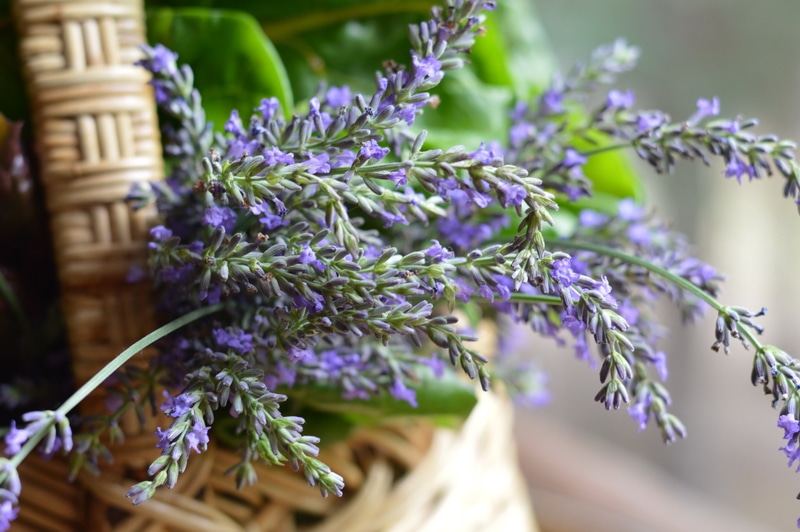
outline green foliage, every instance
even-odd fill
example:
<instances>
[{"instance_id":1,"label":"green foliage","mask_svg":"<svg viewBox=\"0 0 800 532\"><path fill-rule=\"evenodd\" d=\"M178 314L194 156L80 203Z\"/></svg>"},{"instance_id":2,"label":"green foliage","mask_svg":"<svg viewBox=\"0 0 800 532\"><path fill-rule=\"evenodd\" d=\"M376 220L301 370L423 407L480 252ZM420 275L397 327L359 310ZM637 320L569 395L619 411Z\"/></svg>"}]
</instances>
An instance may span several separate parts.
<instances>
[{"instance_id":1,"label":"green foliage","mask_svg":"<svg viewBox=\"0 0 800 532\"><path fill-rule=\"evenodd\" d=\"M359 423L368 422L376 422L388 416L429 416L442 419L453 418L463 418L469 413L477 401L474 384L447 370L442 378L437 379L428 368L420 368L421 381L416 385L411 387L415 390L419 406L415 408L405 401L399 401L386 392L367 400L344 400L341 395L341 390L313 384L290 390L291 398L303 406L317 411L339 414Z\"/></svg>"},{"instance_id":2,"label":"green foliage","mask_svg":"<svg viewBox=\"0 0 800 532\"><path fill-rule=\"evenodd\" d=\"M275 96L283 103L285 113L290 114L293 106L292 91L281 60L253 17L243 12L190 8L182 9L158 8L149 10L147 18L148 38L152 43L160 43L177 52L181 62L190 64L195 74L195 83L203 97L203 103L209 119L220 129L233 109L237 109L245 122L262 98Z\"/></svg>"},{"instance_id":3,"label":"green foliage","mask_svg":"<svg viewBox=\"0 0 800 532\"><path fill-rule=\"evenodd\" d=\"M10 0L0 0L0 112L11 120L19 120L25 118L28 114L28 108L24 81L20 64L18 59L17 42L17 35L12 21Z\"/></svg>"}]
</instances>

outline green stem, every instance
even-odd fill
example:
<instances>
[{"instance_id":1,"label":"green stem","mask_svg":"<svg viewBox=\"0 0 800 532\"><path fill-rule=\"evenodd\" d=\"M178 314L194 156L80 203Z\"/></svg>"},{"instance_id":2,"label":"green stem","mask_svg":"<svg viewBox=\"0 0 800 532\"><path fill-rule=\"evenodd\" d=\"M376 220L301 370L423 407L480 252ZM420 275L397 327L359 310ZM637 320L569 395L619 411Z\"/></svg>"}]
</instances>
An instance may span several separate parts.
<instances>
[{"instance_id":1,"label":"green stem","mask_svg":"<svg viewBox=\"0 0 800 532\"><path fill-rule=\"evenodd\" d=\"M552 296L525 294L513 292L508 300L515 302L528 303L538 303L557 306L564 304L560 297Z\"/></svg>"},{"instance_id":2,"label":"green stem","mask_svg":"<svg viewBox=\"0 0 800 532\"><path fill-rule=\"evenodd\" d=\"M718 312L727 313L725 306L712 296L690 281L664 268L639 257L615 249L586 242L561 240L547 242L555 246L567 249L588 251L602 255L619 259L627 263L639 266L662 277L704 301ZM751 330L745 327L745 325L737 322L737 329L759 352L763 347Z\"/></svg>"},{"instance_id":3,"label":"green stem","mask_svg":"<svg viewBox=\"0 0 800 532\"><path fill-rule=\"evenodd\" d=\"M134 343L118 355L83 385L58 408L54 413L66 415L116 371L132 358L143 350L164 337L190 323L218 311L223 308L224 304L217 304L192 311L153 331ZM45 436L52 424L51 424L34 434L11 459L12 464L17 467Z\"/></svg>"},{"instance_id":4,"label":"green stem","mask_svg":"<svg viewBox=\"0 0 800 532\"><path fill-rule=\"evenodd\" d=\"M581 152L581 155L588 157L602 153L631 147L631 143L624 143L614 144L593 149Z\"/></svg>"}]
</instances>

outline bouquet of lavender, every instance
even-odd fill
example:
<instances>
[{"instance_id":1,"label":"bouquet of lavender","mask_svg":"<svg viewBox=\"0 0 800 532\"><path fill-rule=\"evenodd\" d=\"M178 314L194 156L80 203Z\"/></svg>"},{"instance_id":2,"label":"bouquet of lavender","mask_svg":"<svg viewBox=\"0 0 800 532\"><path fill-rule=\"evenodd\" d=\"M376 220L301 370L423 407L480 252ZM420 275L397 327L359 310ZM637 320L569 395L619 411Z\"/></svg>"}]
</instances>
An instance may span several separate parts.
<instances>
[{"instance_id":1,"label":"bouquet of lavender","mask_svg":"<svg viewBox=\"0 0 800 532\"><path fill-rule=\"evenodd\" d=\"M639 185L622 159L591 166L611 152L628 150L660 172L671 172L678 160L724 160L726 177L756 179L774 174L784 179L783 195L798 203L800 176L792 142L751 132L757 121L719 118L718 99L699 99L695 114L679 122L656 110L635 110L633 93L607 87L634 65L639 52L622 41L597 49L587 62L541 87L534 78L508 80L505 89L458 96L491 60L506 66L518 51L509 44L506 59L488 56L477 40L519 8L501 3L498 15L494 1L454 0L433 9L430 19L408 25L411 53L385 62L365 91L328 79L311 88L311 97L295 105L278 55L255 83L272 89L250 109L227 109L222 131L206 118L220 115L221 101L201 99L192 68L178 63L179 55L163 45L146 46L141 66L152 73L170 171L169 180L132 190L128 200L136 208L155 201L162 223L151 230L149 271L131 270L131 282L150 276L158 292L158 310L168 324L130 348L57 409L27 412L5 432L5 458L0 459L0 530L15 517L20 484L15 468L32 451L72 453L73 469L101 467L108 441L122 438L118 420L127 412L157 405L172 422L156 431L150 477L127 492L134 504L145 503L161 486L173 487L194 453L204 452L212 429L241 450L241 461L233 470L239 485L255 482L252 461L291 465L324 494L342 495L343 479L317 458L320 437L304 434L304 413L325 413L343 427L390 415L466 416L476 399L467 379L478 381L483 389L502 388L522 403L541 403L547 393L528 353L500 353L493 359L473 347L477 322L490 319L501 329L514 321L572 348L579 358L598 361L601 386L595 398L606 410L625 407L640 428L653 423L667 443L686 436L684 425L668 410L672 400L665 386L667 357L658 345L667 333L652 310L654 300L667 296L690 322L710 308L717 316L712 349L728 351L733 341L753 353L752 382L770 394L787 442L783 450L792 463L800 457L798 362L780 349L762 342L756 318L765 313L720 303L718 271L692 256L687 240L641 205ZM465 105L486 98L481 127L443 127L435 115L460 96ZM122 367L109 387L111 413L82 420L66 417L89 392ZM152 31L181 48L174 11L155 11L149 21ZM156 343L159 354L146 369L124 369L123 364L143 347Z\"/></svg>"}]
</instances>

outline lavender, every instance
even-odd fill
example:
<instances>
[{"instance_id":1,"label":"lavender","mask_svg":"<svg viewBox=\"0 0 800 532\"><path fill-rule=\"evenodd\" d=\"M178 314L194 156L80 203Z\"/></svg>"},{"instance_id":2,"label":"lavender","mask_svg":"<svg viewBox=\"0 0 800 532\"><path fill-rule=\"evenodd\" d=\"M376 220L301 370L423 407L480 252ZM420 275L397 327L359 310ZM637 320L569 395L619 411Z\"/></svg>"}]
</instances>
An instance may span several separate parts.
<instances>
[{"instance_id":1,"label":"lavender","mask_svg":"<svg viewBox=\"0 0 800 532\"><path fill-rule=\"evenodd\" d=\"M15 517L19 484L14 467L37 443L46 454L74 447L72 471L97 469L111 454L105 442L124 438L118 419L132 410L142 420L158 407L171 421L153 434L154 457L146 479L127 492L135 505L149 500L160 486L173 487L194 454L204 453L216 430L239 450L242 461L231 470L240 486L256 482L253 461L290 465L325 495L343 493L343 479L318 459L320 439L304 433L305 418L283 414L314 403L313 394L331 390L342 402L388 398L407 407L420 407L424 379L458 371L487 388L501 380L519 403L538 405L547 401L546 376L505 342L495 362L473 347L474 333L453 315L458 308L507 326L526 327L571 349L599 373L601 385L594 399L608 410L626 409L640 431L655 423L666 443L686 436L686 427L668 410L673 400L667 388L668 356L658 345L668 332L651 309L660 296L673 301L688 324L710 308L717 313L712 349L727 352L736 341L755 351L751 380L772 396L790 465L799 460L797 360L759 340L758 313L717 301L722 275L698 258L683 237L630 197L599 209L585 208L595 186L582 169L595 153L628 148L659 172L672 172L678 160L724 161L726 178L753 179L779 172L785 179L784 195L800 200L793 142L750 133L756 122L720 119L719 99L698 99L696 113L679 124L659 110L636 111L633 92L604 88L633 67L639 52L621 40L597 50L587 63L556 79L539 96L513 106L507 139L489 139L473 147L429 148L426 131L413 129L417 116L437 104L436 88L449 71L463 67L490 3L470 0L432 9L432 19L409 27L411 49L405 65L389 60L375 76L373 92L359 93L346 86L324 86L289 118L276 98L264 98L248 119L233 111L217 133L208 121L191 70L164 46L146 47L141 66L152 72L156 99L165 118L163 136L172 173L165 183L133 189L128 199L135 208L154 200L162 223L151 229L149 270L157 288L159 312L181 332L157 344L159 354L149 368L118 371L109 384L110 414L83 421L73 441L67 415L75 400L57 410L25 414L23 427L13 423L4 440L10 460L0 461L0 527ZM602 88L599 106L589 109L586 97Z\"/></svg>"}]
</instances>

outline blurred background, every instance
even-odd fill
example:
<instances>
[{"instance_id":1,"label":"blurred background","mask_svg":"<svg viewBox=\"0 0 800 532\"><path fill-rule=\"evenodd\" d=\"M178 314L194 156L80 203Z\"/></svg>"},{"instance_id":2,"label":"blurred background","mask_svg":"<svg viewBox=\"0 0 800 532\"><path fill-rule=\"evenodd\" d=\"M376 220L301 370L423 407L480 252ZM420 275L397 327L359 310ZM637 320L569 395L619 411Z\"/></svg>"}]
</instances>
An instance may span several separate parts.
<instances>
[{"instance_id":1,"label":"blurred background","mask_svg":"<svg viewBox=\"0 0 800 532\"><path fill-rule=\"evenodd\" d=\"M683 328L671 307L663 309L673 332L666 345L670 374L667 384L674 397L672 410L688 426L688 439L665 447L653 427L640 434L626 412L606 412L592 400L600 385L596 373L570 354L535 341L536 356L548 373L552 404L540 410L519 412L519 449L532 486L534 503L544 530L792 530L800 513L800 476L786 466L787 459L778 451L783 439L768 397L749 383L752 355L737 345L728 356L712 351L714 315L690 328ZM796 43L800 3L787 0L751 2L744 0L537 0L533 1L563 71L596 47L622 36L641 49L640 67L622 78L619 88L634 88L639 108L660 108L677 120L691 115L699 97L720 97L722 116L759 117L758 133L774 133L782 137L800 139L800 48ZM681 164L672 176L660 176L642 166L648 189L647 206L661 218L670 220L696 244L696 255L718 268L727 278L721 298L723 303L770 310L761 323L766 326L765 340L800 358L800 330L797 325L800 280L792 275L800 263L800 218L795 207L781 196L782 178L738 185L724 178L723 167ZM621 508L633 518L619 520Z\"/></svg>"}]
</instances>

